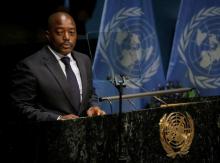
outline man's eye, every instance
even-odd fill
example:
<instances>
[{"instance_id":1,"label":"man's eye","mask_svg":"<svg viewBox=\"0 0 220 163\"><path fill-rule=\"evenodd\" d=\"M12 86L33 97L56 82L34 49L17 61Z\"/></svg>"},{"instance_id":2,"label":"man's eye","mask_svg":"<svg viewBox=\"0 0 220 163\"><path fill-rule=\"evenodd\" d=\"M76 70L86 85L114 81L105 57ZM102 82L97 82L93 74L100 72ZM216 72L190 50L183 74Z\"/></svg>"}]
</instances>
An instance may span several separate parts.
<instances>
[{"instance_id":1,"label":"man's eye","mask_svg":"<svg viewBox=\"0 0 220 163\"><path fill-rule=\"evenodd\" d=\"M74 31L69 31L70 34L73 35L77 32Z\"/></svg>"},{"instance_id":2,"label":"man's eye","mask_svg":"<svg viewBox=\"0 0 220 163\"><path fill-rule=\"evenodd\" d=\"M64 33L62 31L58 31L56 32L58 35L62 35Z\"/></svg>"}]
</instances>

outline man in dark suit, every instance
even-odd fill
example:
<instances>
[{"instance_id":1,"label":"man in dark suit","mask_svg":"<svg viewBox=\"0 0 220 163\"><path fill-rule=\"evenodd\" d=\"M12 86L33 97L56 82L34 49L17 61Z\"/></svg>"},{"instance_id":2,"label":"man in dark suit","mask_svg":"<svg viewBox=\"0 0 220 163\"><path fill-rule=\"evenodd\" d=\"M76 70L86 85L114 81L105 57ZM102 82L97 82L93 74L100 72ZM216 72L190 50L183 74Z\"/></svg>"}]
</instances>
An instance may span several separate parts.
<instances>
[{"instance_id":1,"label":"man in dark suit","mask_svg":"<svg viewBox=\"0 0 220 163\"><path fill-rule=\"evenodd\" d=\"M13 106L23 118L33 121L47 121L73 119L82 116L104 115L106 113L98 107L98 101L92 86L92 79L91 62L88 56L73 50L75 46L77 38L76 24L72 17L67 12L56 12L51 15L48 20L48 29L46 32L46 37L48 40L49 44L41 49L41 50L19 62L16 67L12 77L12 90L10 95L11 97ZM67 57L70 62L70 66L75 76L74 75L75 82L69 83L67 68L62 59Z\"/></svg>"}]
</instances>

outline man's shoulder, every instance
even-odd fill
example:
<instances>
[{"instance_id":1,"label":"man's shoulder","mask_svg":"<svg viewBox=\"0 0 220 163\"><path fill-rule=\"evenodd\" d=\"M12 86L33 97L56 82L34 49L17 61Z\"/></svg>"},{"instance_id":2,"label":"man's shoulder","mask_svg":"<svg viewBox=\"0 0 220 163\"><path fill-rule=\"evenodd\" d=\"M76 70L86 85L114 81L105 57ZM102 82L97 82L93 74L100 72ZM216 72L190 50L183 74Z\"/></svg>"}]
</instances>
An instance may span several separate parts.
<instances>
[{"instance_id":1,"label":"man's shoulder","mask_svg":"<svg viewBox=\"0 0 220 163\"><path fill-rule=\"evenodd\" d=\"M73 50L73 54L76 55L82 55L85 56L83 55L88 56L86 54L75 50Z\"/></svg>"},{"instance_id":2,"label":"man's shoulder","mask_svg":"<svg viewBox=\"0 0 220 163\"><path fill-rule=\"evenodd\" d=\"M37 51L28 56L22 60L21 61L21 62L25 62L36 61L42 58L43 57L45 57L49 52L46 46L43 47Z\"/></svg>"},{"instance_id":3,"label":"man's shoulder","mask_svg":"<svg viewBox=\"0 0 220 163\"><path fill-rule=\"evenodd\" d=\"M74 50L73 53L74 56L77 57L82 58L87 60L91 60L91 59L87 54L77 51Z\"/></svg>"}]
</instances>

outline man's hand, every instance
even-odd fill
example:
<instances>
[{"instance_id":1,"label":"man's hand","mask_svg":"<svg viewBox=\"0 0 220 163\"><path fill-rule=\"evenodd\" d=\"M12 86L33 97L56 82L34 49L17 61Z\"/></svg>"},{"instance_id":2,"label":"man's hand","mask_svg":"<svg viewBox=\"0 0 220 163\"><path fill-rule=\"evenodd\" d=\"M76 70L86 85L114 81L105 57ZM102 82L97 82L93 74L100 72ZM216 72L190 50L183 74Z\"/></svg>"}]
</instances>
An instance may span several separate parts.
<instances>
[{"instance_id":1,"label":"man's hand","mask_svg":"<svg viewBox=\"0 0 220 163\"><path fill-rule=\"evenodd\" d=\"M69 114L67 115L59 116L57 120L66 120L79 118L79 116L73 114Z\"/></svg>"},{"instance_id":2,"label":"man's hand","mask_svg":"<svg viewBox=\"0 0 220 163\"><path fill-rule=\"evenodd\" d=\"M100 107L94 106L96 107L90 107L87 111L87 115L90 117L94 116L105 115L106 114L103 110L102 111Z\"/></svg>"}]
</instances>

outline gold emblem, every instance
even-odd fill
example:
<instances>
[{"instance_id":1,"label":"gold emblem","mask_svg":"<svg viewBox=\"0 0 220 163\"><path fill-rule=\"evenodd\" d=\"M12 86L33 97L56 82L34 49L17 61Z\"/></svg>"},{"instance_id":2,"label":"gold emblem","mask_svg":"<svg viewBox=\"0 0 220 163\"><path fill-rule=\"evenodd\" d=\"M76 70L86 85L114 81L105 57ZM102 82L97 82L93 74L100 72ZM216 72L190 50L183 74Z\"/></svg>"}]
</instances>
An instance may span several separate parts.
<instances>
[{"instance_id":1,"label":"gold emblem","mask_svg":"<svg viewBox=\"0 0 220 163\"><path fill-rule=\"evenodd\" d=\"M186 116L182 113L178 112L174 112L167 115L166 113L160 120L160 124L159 122L160 128L160 140L164 149L167 153L167 157L175 158L177 154L181 156L187 154L192 142L194 135L194 124L192 119L190 115L186 112Z\"/></svg>"}]
</instances>

